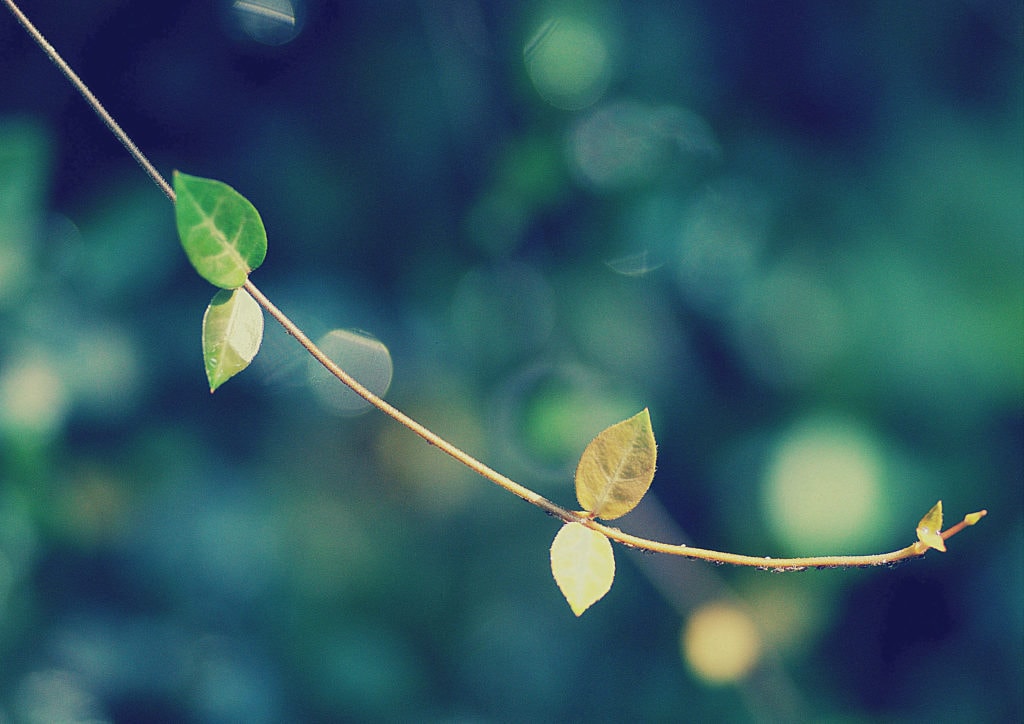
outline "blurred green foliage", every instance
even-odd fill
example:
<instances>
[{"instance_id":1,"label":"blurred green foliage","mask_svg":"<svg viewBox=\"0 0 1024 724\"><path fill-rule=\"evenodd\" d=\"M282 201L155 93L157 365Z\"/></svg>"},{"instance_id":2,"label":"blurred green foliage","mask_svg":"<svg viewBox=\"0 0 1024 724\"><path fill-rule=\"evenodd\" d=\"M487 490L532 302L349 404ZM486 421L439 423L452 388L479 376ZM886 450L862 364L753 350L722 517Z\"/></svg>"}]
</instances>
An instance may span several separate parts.
<instances>
[{"instance_id":1,"label":"blurred green foliage","mask_svg":"<svg viewBox=\"0 0 1024 724\"><path fill-rule=\"evenodd\" d=\"M655 499L622 519L623 530L759 555L874 552L908 545L920 516L940 497L949 522L985 506L991 515L939 552L893 570L825 571L775 576L621 552L614 590L577 621L566 608L546 564L555 522L479 480L379 416L337 417L306 386L306 359L275 326L252 368L211 396L204 382L199 326L210 288L191 272L175 238L174 211L9 17L0 17L0 581L0 721L691 720L795 719L1020 721L1024 716L1024 176L1021 11L1020 3L655 2L341 4L309 1L289 33L208 2L37 3L25 8L159 168L225 179L258 207L271 237L267 260L253 280L314 338L335 327L366 329L389 348L395 367L389 400L506 473L561 503L572 505L572 469L587 439L647 405L659 444ZM680 632L695 606L722 599L753 612L769 654L737 684L705 685L680 657ZM851 493L864 504L852 530L803 536ZM807 508L772 508L798 482ZM778 473L832 470L828 481Z\"/></svg>"}]
</instances>

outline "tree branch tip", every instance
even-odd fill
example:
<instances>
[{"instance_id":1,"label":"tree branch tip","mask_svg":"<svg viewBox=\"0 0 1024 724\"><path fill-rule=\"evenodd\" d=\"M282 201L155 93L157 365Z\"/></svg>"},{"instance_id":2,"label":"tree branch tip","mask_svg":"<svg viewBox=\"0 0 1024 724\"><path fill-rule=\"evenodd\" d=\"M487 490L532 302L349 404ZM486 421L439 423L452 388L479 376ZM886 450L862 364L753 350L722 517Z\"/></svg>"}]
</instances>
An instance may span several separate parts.
<instances>
[{"instance_id":1,"label":"tree branch tip","mask_svg":"<svg viewBox=\"0 0 1024 724\"><path fill-rule=\"evenodd\" d=\"M941 538L945 541L962 530L967 527L975 525L980 519L987 515L987 510L984 509L980 511L966 515L962 520L945 531L941 533Z\"/></svg>"},{"instance_id":2,"label":"tree branch tip","mask_svg":"<svg viewBox=\"0 0 1024 724\"><path fill-rule=\"evenodd\" d=\"M987 508L973 513L966 515L964 519L964 523L969 526L976 524L981 518L985 517L988 513Z\"/></svg>"}]
</instances>

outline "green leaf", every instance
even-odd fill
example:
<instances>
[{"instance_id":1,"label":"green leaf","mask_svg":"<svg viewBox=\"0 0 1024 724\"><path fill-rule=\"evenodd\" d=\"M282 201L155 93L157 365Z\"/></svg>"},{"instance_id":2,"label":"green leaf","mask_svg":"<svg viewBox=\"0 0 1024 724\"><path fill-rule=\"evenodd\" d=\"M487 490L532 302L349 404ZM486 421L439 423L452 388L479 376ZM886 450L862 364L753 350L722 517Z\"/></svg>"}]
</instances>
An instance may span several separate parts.
<instances>
[{"instance_id":1,"label":"green leaf","mask_svg":"<svg viewBox=\"0 0 1024 724\"><path fill-rule=\"evenodd\" d=\"M916 530L919 541L929 547L944 552L946 551L944 540L941 535L943 521L942 510L942 503L940 499L921 520L918 525Z\"/></svg>"},{"instance_id":2,"label":"green leaf","mask_svg":"<svg viewBox=\"0 0 1024 724\"><path fill-rule=\"evenodd\" d=\"M595 516L607 520L619 517L633 509L646 493L653 479L656 462L656 445L647 408L633 417L609 427L597 435L584 450L577 468L575 481L577 498L582 507Z\"/></svg>"},{"instance_id":3,"label":"green leaf","mask_svg":"<svg viewBox=\"0 0 1024 724\"><path fill-rule=\"evenodd\" d=\"M614 578L615 567L613 551L609 540L602 534L577 522L564 524L553 541L550 552L552 574L559 588L577 617L609 591Z\"/></svg>"},{"instance_id":4,"label":"green leaf","mask_svg":"<svg viewBox=\"0 0 1024 724\"><path fill-rule=\"evenodd\" d=\"M267 244L266 233L260 216L252 204L231 187L219 181L191 176L175 171L173 177L176 199L175 208L178 233L187 256L198 273L211 283L224 289L233 289L244 285L250 272L261 266L266 254Z\"/></svg>"},{"instance_id":5,"label":"green leaf","mask_svg":"<svg viewBox=\"0 0 1024 724\"><path fill-rule=\"evenodd\" d=\"M243 289L217 291L203 317L202 340L206 373L212 392L233 376L247 367L258 352L262 339L264 324L262 310L249 293Z\"/></svg>"}]
</instances>

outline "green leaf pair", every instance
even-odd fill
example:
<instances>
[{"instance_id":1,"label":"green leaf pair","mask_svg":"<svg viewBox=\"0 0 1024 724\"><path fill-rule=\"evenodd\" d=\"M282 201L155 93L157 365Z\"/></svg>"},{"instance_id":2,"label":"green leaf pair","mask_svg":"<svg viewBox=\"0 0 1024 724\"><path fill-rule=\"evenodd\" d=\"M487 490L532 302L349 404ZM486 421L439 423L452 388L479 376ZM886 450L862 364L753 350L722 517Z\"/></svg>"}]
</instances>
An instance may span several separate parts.
<instances>
[{"instance_id":1,"label":"green leaf pair","mask_svg":"<svg viewBox=\"0 0 1024 724\"><path fill-rule=\"evenodd\" d=\"M590 442L581 456L575 478L577 499L589 518L615 519L627 513L637 505L649 489L656 466L656 444L647 408L635 416L605 429ZM614 578L614 557L610 542L604 534L579 522L569 522L564 525L554 539L550 552L552 572L556 582L577 617L609 591Z\"/></svg>"},{"instance_id":2,"label":"green leaf pair","mask_svg":"<svg viewBox=\"0 0 1024 724\"><path fill-rule=\"evenodd\" d=\"M187 175L176 171L173 176L177 228L182 245L189 260L200 276L221 289L213 298L204 314L202 340L206 373L212 392L251 363L261 345L264 325L263 314L257 302L242 286L248 281L249 274L263 263L267 248L266 232L258 212L251 203L231 187L219 181Z\"/></svg>"}]
</instances>

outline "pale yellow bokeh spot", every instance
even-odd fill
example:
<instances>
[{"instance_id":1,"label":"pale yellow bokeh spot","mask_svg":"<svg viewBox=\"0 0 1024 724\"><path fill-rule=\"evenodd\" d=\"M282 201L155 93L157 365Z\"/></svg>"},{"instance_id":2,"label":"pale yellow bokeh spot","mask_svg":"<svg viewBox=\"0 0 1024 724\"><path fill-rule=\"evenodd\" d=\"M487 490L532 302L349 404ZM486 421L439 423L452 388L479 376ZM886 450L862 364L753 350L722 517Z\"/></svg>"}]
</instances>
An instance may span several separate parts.
<instances>
[{"instance_id":1,"label":"pale yellow bokeh spot","mask_svg":"<svg viewBox=\"0 0 1024 724\"><path fill-rule=\"evenodd\" d=\"M882 499L884 457L880 445L871 432L852 421L830 416L813 415L796 425L781 437L765 471L764 489L765 514L775 533L791 553L814 554L824 551L850 550L873 546L885 509Z\"/></svg>"},{"instance_id":2,"label":"pale yellow bokeh spot","mask_svg":"<svg viewBox=\"0 0 1024 724\"><path fill-rule=\"evenodd\" d=\"M62 426L70 404L66 387L58 372L47 358L33 356L15 362L0 371L0 428L12 433L45 436L53 434Z\"/></svg>"},{"instance_id":3,"label":"pale yellow bokeh spot","mask_svg":"<svg viewBox=\"0 0 1024 724\"><path fill-rule=\"evenodd\" d=\"M759 631L750 616L735 606L718 600L697 609L686 622L681 635L681 645L683 657L695 676L709 683L722 684L734 682L746 676L759 661L762 651L762 641Z\"/></svg>"}]
</instances>

